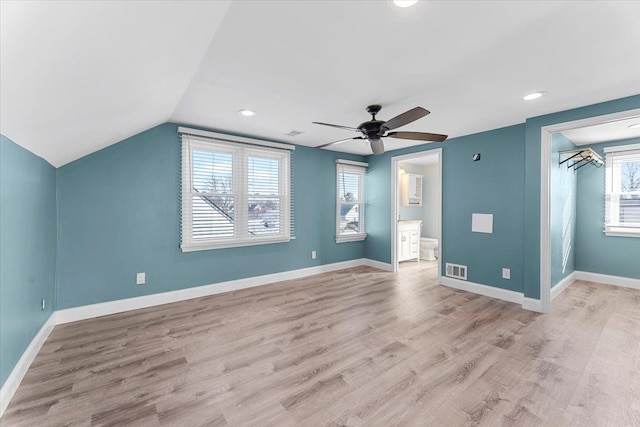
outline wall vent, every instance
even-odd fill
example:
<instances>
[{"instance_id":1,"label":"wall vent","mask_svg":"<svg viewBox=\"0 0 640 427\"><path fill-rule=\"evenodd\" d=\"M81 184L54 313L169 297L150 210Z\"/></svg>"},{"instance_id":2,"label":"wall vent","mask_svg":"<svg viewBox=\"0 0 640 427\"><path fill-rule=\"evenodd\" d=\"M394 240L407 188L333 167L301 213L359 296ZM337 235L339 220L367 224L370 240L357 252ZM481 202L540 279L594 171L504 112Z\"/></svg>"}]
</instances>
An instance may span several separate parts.
<instances>
[{"instance_id":1,"label":"wall vent","mask_svg":"<svg viewBox=\"0 0 640 427\"><path fill-rule=\"evenodd\" d=\"M463 280L467 280L467 266L448 263L446 263L446 276L454 278Z\"/></svg>"}]
</instances>

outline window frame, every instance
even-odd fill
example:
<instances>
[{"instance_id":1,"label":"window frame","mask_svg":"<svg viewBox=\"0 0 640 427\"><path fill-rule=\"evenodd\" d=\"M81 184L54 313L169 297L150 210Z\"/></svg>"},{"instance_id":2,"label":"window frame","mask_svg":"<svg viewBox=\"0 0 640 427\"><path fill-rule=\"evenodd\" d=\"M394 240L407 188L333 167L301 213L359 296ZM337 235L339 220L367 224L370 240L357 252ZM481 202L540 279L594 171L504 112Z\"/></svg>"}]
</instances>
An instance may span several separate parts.
<instances>
[{"instance_id":1,"label":"window frame","mask_svg":"<svg viewBox=\"0 0 640 427\"><path fill-rule=\"evenodd\" d=\"M178 128L182 138L182 180L181 203L181 230L180 245L182 252L250 246L289 242L292 238L291 234L292 210L291 175L291 152L295 147L290 145L257 140L183 128ZM194 196L192 161L194 150L232 154L232 182L234 201L233 237L214 239L193 239L193 194ZM279 160L278 188L280 203L280 231L277 235L257 236L249 236L249 225L248 201L252 196L249 192L248 162L250 156Z\"/></svg>"},{"instance_id":2,"label":"window frame","mask_svg":"<svg viewBox=\"0 0 640 427\"><path fill-rule=\"evenodd\" d=\"M623 194L634 193L640 194L640 191L627 192L623 192L621 188L614 187L621 187L620 170L620 165L625 162L636 161L640 158L640 144L631 144L604 148L605 156L605 211L604 232L606 236L631 237L640 238L640 222L636 223L619 223L620 196Z\"/></svg>"},{"instance_id":3,"label":"window frame","mask_svg":"<svg viewBox=\"0 0 640 427\"><path fill-rule=\"evenodd\" d=\"M336 233L336 243L341 243L359 241L365 240L367 236L365 229L365 181L366 169L369 163L340 159L336 159L336 217L336 225L335 229ZM358 203L359 207L358 214L359 228L360 232L356 233L341 234L340 224L341 222L341 206L343 202L340 199L340 185L342 173L355 174L359 176L358 184Z\"/></svg>"}]
</instances>

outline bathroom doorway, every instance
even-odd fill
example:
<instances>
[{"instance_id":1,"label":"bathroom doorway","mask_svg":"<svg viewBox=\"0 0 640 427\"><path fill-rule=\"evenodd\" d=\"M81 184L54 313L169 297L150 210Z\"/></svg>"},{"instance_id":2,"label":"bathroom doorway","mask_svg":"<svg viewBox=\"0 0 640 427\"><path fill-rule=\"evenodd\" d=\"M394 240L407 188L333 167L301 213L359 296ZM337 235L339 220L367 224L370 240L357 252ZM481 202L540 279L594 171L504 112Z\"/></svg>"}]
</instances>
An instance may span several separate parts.
<instances>
[{"instance_id":1,"label":"bathroom doorway","mask_svg":"<svg viewBox=\"0 0 640 427\"><path fill-rule=\"evenodd\" d=\"M436 269L439 281L441 274L440 255L442 251L441 227L442 215L442 148L430 150L399 156L392 157L392 216L392 264L394 272L419 265L423 268Z\"/></svg>"}]
</instances>

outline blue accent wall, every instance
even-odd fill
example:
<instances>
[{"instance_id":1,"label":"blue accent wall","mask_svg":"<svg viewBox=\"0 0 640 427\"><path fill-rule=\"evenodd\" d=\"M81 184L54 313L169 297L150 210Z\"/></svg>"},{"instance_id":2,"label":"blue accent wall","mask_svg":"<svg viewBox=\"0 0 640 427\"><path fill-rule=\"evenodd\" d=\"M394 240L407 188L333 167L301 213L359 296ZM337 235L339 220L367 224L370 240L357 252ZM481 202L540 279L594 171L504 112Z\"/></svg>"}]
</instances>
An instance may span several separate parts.
<instances>
[{"instance_id":1,"label":"blue accent wall","mask_svg":"<svg viewBox=\"0 0 640 427\"><path fill-rule=\"evenodd\" d=\"M550 234L551 256L551 286L553 287L575 270L575 263L576 243L575 239L576 231L576 171L568 168L567 164L571 164L576 160L570 160L560 166L560 161L565 160L568 156L560 156L559 151L575 149L575 144L560 133L553 133L551 143L551 152L550 201ZM590 165L580 169L590 168Z\"/></svg>"},{"instance_id":2,"label":"blue accent wall","mask_svg":"<svg viewBox=\"0 0 640 427\"><path fill-rule=\"evenodd\" d=\"M179 247L180 213L180 143L176 124L167 123L151 129L59 168L57 172L58 187L59 227L57 276L58 289L57 308L61 309L168 291L361 258L365 252L365 242L335 243L336 157L362 161L363 157L300 146L292 153L294 178L296 239L286 243L182 253ZM146 272L146 285L135 285L136 272ZM317 250L317 260L311 260L311 250Z\"/></svg>"},{"instance_id":3,"label":"blue accent wall","mask_svg":"<svg viewBox=\"0 0 640 427\"><path fill-rule=\"evenodd\" d=\"M540 230L541 160L541 130L545 126L629 110L640 108L640 94L628 97L583 107L528 119L526 121L525 152L525 170L524 249L524 293L526 297L540 299Z\"/></svg>"},{"instance_id":4,"label":"blue accent wall","mask_svg":"<svg viewBox=\"0 0 640 427\"><path fill-rule=\"evenodd\" d=\"M640 279L640 237L628 237L608 236L604 234L605 190L605 167L598 168L586 166L578 170L577 189L577 205L578 213L577 217L576 252L576 270L618 276ZM605 158L603 148L613 146L640 143L640 138L588 145Z\"/></svg>"},{"instance_id":5,"label":"blue accent wall","mask_svg":"<svg viewBox=\"0 0 640 427\"><path fill-rule=\"evenodd\" d=\"M34 337L52 313L55 287L56 232L56 169L43 159L22 148L7 138L0 135L0 344L0 384L4 384L16 364ZM41 297L46 299L46 309L42 312L40 305Z\"/></svg>"},{"instance_id":6,"label":"blue accent wall","mask_svg":"<svg viewBox=\"0 0 640 427\"><path fill-rule=\"evenodd\" d=\"M468 281L523 292L523 259L524 153L524 124L504 128L448 140L443 144L427 144L368 157L369 167L367 176L370 193L367 218L368 232L366 257L387 263L391 262L391 157L443 147L443 187L442 252L443 268L446 262L468 265ZM475 233L471 231L472 213L489 213L494 215L494 230L493 234ZM502 267L511 269L511 280L502 279ZM472 157L474 153L482 153L481 161L473 162Z\"/></svg>"},{"instance_id":7,"label":"blue accent wall","mask_svg":"<svg viewBox=\"0 0 640 427\"><path fill-rule=\"evenodd\" d=\"M448 143L443 158L443 262L449 262L468 266L467 279L473 282L521 292L523 288L523 262L522 243L524 190L524 125L518 125L454 139ZM493 234L471 232L472 213L493 214ZM511 280L502 279L502 267L511 269ZM481 153L481 160L476 162L472 160L473 153Z\"/></svg>"}]
</instances>

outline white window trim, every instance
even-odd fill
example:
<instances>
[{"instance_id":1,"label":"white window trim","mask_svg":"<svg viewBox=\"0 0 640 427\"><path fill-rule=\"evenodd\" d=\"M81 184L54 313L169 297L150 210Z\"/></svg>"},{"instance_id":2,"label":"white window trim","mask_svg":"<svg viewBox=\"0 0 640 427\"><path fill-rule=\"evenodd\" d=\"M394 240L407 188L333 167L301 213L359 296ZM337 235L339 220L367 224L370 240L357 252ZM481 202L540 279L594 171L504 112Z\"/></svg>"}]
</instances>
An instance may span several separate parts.
<instances>
[{"instance_id":1,"label":"white window trim","mask_svg":"<svg viewBox=\"0 0 640 427\"><path fill-rule=\"evenodd\" d=\"M340 222L341 202L339 198L340 190L340 173L343 171L357 174L361 176L358 199L361 209L359 209L359 226L360 230L365 230L365 204L364 200L365 188L365 176L368 163L340 159L336 159L336 243L340 243L362 241L366 239L367 235L364 231L356 234L340 235Z\"/></svg>"},{"instance_id":2,"label":"white window trim","mask_svg":"<svg viewBox=\"0 0 640 427\"><path fill-rule=\"evenodd\" d=\"M185 252L289 242L292 238L290 234L291 217L290 160L290 151L295 149L295 146L227 135L179 127L179 132L182 136L182 185L181 208L181 251ZM190 196L192 192L192 163L191 159L193 148L211 150L212 146L221 151L234 152L234 170L238 170L236 162L245 162L241 169L247 171L246 161L250 154L266 157L277 158L281 160L281 177L279 181L281 200L281 233L275 236L246 237L247 231L246 214L243 209L239 209L234 226L234 237L229 239L197 241L192 238L192 200ZM246 176L240 176L234 183L235 205L239 207L247 205L250 195L245 191L238 191L242 188L246 188Z\"/></svg>"},{"instance_id":3,"label":"white window trim","mask_svg":"<svg viewBox=\"0 0 640 427\"><path fill-rule=\"evenodd\" d=\"M606 156L605 185L605 224L604 231L606 236L629 237L636 237L640 238L640 224L622 224L618 222L614 222L612 218L619 218L619 193L614 191L614 186L621 186L617 181L619 178L617 172L617 167L613 164L627 156L635 155L636 156L640 155L640 144L631 144L604 148Z\"/></svg>"}]
</instances>

